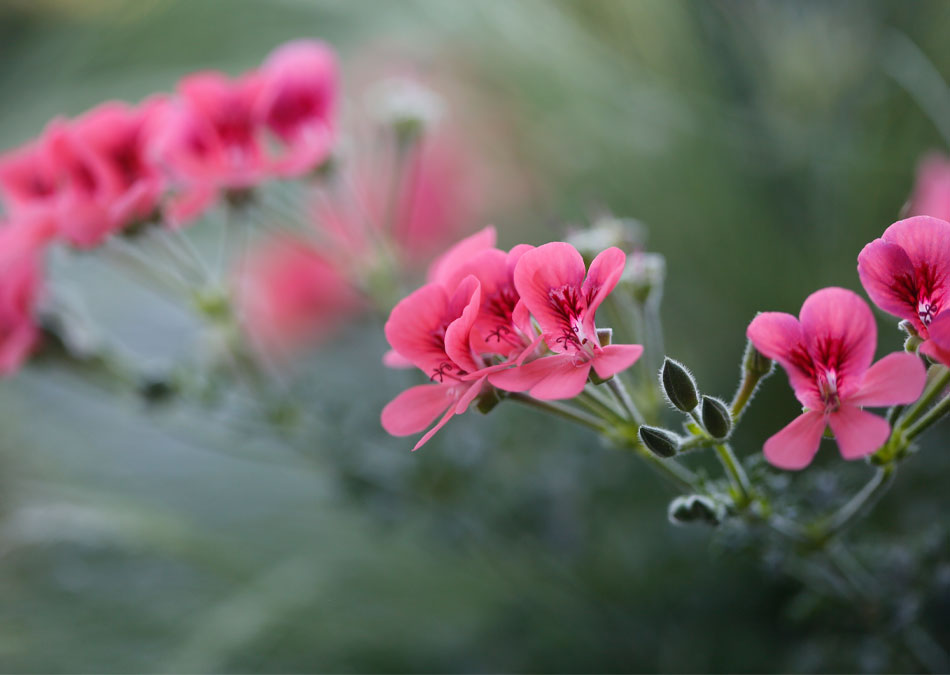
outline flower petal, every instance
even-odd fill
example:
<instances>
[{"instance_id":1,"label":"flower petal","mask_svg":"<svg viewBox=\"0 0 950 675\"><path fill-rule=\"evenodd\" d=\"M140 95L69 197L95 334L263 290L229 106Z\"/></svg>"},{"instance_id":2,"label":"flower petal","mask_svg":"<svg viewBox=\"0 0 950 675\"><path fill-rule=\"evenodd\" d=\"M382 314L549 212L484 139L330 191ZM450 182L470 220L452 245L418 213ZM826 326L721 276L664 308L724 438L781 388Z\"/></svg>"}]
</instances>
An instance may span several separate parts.
<instances>
[{"instance_id":1,"label":"flower petal","mask_svg":"<svg viewBox=\"0 0 950 675\"><path fill-rule=\"evenodd\" d=\"M779 468L790 470L800 470L807 466L812 460L818 449L825 427L825 420L822 413L815 411L810 411L801 415L766 441L763 451L766 458L771 464Z\"/></svg>"},{"instance_id":2,"label":"flower petal","mask_svg":"<svg viewBox=\"0 0 950 675\"><path fill-rule=\"evenodd\" d=\"M415 291L398 303L391 313L384 329L386 337L393 349L429 375L438 370L448 358L435 336L441 330L447 313L448 299L445 289L440 284L428 284Z\"/></svg>"},{"instance_id":3,"label":"flower petal","mask_svg":"<svg viewBox=\"0 0 950 675\"><path fill-rule=\"evenodd\" d=\"M828 422L834 433L842 457L847 460L857 459L872 454L886 442L890 434L890 427L885 419L849 404L843 404L838 410L828 416Z\"/></svg>"},{"instance_id":4,"label":"flower petal","mask_svg":"<svg viewBox=\"0 0 950 675\"><path fill-rule=\"evenodd\" d=\"M594 316L597 309L610 292L614 289L622 274L625 266L626 256L623 251L615 247L611 247L598 254L592 262L582 287L582 293L587 302L587 310L586 319L588 331L593 332Z\"/></svg>"},{"instance_id":5,"label":"flower petal","mask_svg":"<svg viewBox=\"0 0 950 675\"><path fill-rule=\"evenodd\" d=\"M872 301L883 310L898 317L912 321L919 331L922 327L917 310L917 289L913 265L907 253L899 246L877 238L865 246L858 257L858 272L861 282Z\"/></svg>"},{"instance_id":6,"label":"flower petal","mask_svg":"<svg viewBox=\"0 0 950 675\"><path fill-rule=\"evenodd\" d=\"M445 333L445 352L453 362L469 373L479 369L473 358L470 343L470 335L479 311L481 300L481 291L478 279L470 275L462 281L449 303L449 316L459 316L449 324Z\"/></svg>"},{"instance_id":7,"label":"flower petal","mask_svg":"<svg viewBox=\"0 0 950 675\"><path fill-rule=\"evenodd\" d=\"M439 384L417 385L404 391L384 407L381 416L381 424L388 433L395 436L404 436L417 433L427 428L441 412L454 406L455 399L451 386Z\"/></svg>"},{"instance_id":8,"label":"flower petal","mask_svg":"<svg viewBox=\"0 0 950 675\"><path fill-rule=\"evenodd\" d=\"M803 368L810 367L811 359L806 350L801 325L795 317L789 314L780 312L764 312L757 315L747 328L747 337L759 352L783 366L798 400L806 407L815 408L821 407L822 403L813 376Z\"/></svg>"},{"instance_id":9,"label":"flower petal","mask_svg":"<svg viewBox=\"0 0 950 675\"><path fill-rule=\"evenodd\" d=\"M870 309L865 301L854 292L843 288L829 287L812 293L804 302L800 314L803 338L809 353L816 365L836 372L838 392L842 398L848 398L858 387L873 358L876 347L877 327Z\"/></svg>"},{"instance_id":10,"label":"flower petal","mask_svg":"<svg viewBox=\"0 0 950 675\"><path fill-rule=\"evenodd\" d=\"M552 242L524 253L515 268L514 281L517 291L528 309L538 322L545 334L559 335L566 326L563 314L557 310L551 298L551 291L564 288L572 289L579 294L586 272L582 256L572 245L561 242Z\"/></svg>"},{"instance_id":11,"label":"flower petal","mask_svg":"<svg viewBox=\"0 0 950 675\"><path fill-rule=\"evenodd\" d=\"M885 406L910 403L916 400L921 394L926 383L926 369L918 356L904 352L895 352L884 357L871 366L866 373L858 391L848 399L848 403L863 406Z\"/></svg>"},{"instance_id":12,"label":"flower petal","mask_svg":"<svg viewBox=\"0 0 950 675\"><path fill-rule=\"evenodd\" d=\"M437 283L444 283L453 271L479 252L492 248L496 245L497 234L494 226L487 226L478 232L460 241L433 262L428 271L427 281Z\"/></svg>"},{"instance_id":13,"label":"flower petal","mask_svg":"<svg viewBox=\"0 0 950 675\"><path fill-rule=\"evenodd\" d=\"M910 201L909 213L914 216L924 215L950 221L950 162L946 156L938 153L933 153L924 158L918 166L914 191Z\"/></svg>"},{"instance_id":14,"label":"flower petal","mask_svg":"<svg viewBox=\"0 0 950 675\"><path fill-rule=\"evenodd\" d=\"M643 352L643 346L632 344L612 344L595 351L593 367L598 376L605 379L627 368L637 361Z\"/></svg>"},{"instance_id":15,"label":"flower petal","mask_svg":"<svg viewBox=\"0 0 950 675\"><path fill-rule=\"evenodd\" d=\"M527 391L536 398L548 400L573 398L582 391L588 378L591 365L589 362L575 365L575 358L569 354L558 354L534 360L523 365L490 375L489 380L494 386L507 391Z\"/></svg>"}]
</instances>

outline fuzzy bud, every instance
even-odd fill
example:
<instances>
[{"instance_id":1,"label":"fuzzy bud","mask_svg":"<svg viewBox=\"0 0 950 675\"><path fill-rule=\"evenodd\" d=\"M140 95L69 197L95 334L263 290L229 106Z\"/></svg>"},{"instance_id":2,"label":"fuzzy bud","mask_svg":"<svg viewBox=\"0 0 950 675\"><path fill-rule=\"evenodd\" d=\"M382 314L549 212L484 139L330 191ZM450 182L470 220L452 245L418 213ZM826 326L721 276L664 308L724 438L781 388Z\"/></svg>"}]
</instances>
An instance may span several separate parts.
<instances>
[{"instance_id":1,"label":"fuzzy bud","mask_svg":"<svg viewBox=\"0 0 950 675\"><path fill-rule=\"evenodd\" d=\"M664 429L643 425L638 428L638 435L641 442L653 453L662 458L669 458L676 454L679 448L680 442L678 437L674 434Z\"/></svg>"},{"instance_id":2,"label":"fuzzy bud","mask_svg":"<svg viewBox=\"0 0 950 675\"><path fill-rule=\"evenodd\" d=\"M614 246L626 251L641 247L646 241L646 228L636 220L623 218L608 215L595 218L588 228L580 229L573 229L568 233L566 241L575 247L581 254L588 265L599 253L608 248Z\"/></svg>"},{"instance_id":3,"label":"fuzzy bud","mask_svg":"<svg viewBox=\"0 0 950 675\"><path fill-rule=\"evenodd\" d=\"M637 302L644 305L649 301L658 302L661 297L666 274L666 260L661 254L650 252L635 251L628 256L624 270L618 285L622 288L626 289Z\"/></svg>"},{"instance_id":4,"label":"fuzzy bud","mask_svg":"<svg viewBox=\"0 0 950 675\"><path fill-rule=\"evenodd\" d=\"M905 319L899 322L898 327L901 331L905 332L909 337L920 337L915 327L911 321Z\"/></svg>"},{"instance_id":5,"label":"fuzzy bud","mask_svg":"<svg viewBox=\"0 0 950 675\"><path fill-rule=\"evenodd\" d=\"M376 84L369 93L369 104L376 118L382 123L392 127L402 142L411 142L423 134L436 123L443 113L444 104L438 95L413 80L402 78L390 78Z\"/></svg>"},{"instance_id":6,"label":"fuzzy bud","mask_svg":"<svg viewBox=\"0 0 950 675\"><path fill-rule=\"evenodd\" d=\"M909 335L905 340L903 347L906 352L911 353L917 353L919 346L924 342L919 336L915 335Z\"/></svg>"},{"instance_id":7,"label":"fuzzy bud","mask_svg":"<svg viewBox=\"0 0 950 675\"><path fill-rule=\"evenodd\" d=\"M724 402L719 399L703 395L702 400L701 414L703 425L708 433L714 438L718 440L726 438L732 430L732 421L731 412Z\"/></svg>"},{"instance_id":8,"label":"fuzzy bud","mask_svg":"<svg viewBox=\"0 0 950 675\"><path fill-rule=\"evenodd\" d=\"M751 341L748 341L743 359L743 367L744 371L762 378L770 374L774 367L774 361L760 353L755 347Z\"/></svg>"},{"instance_id":9,"label":"fuzzy bud","mask_svg":"<svg viewBox=\"0 0 950 675\"><path fill-rule=\"evenodd\" d=\"M722 506L710 498L699 495L679 496L671 502L668 509L668 516L671 523L678 525L694 522L702 522L714 526L719 524L722 520L724 513Z\"/></svg>"},{"instance_id":10,"label":"fuzzy bud","mask_svg":"<svg viewBox=\"0 0 950 675\"><path fill-rule=\"evenodd\" d=\"M661 369L660 378L661 387L669 403L683 412L689 412L695 409L700 401L696 383L692 375L684 365L667 357Z\"/></svg>"}]
</instances>

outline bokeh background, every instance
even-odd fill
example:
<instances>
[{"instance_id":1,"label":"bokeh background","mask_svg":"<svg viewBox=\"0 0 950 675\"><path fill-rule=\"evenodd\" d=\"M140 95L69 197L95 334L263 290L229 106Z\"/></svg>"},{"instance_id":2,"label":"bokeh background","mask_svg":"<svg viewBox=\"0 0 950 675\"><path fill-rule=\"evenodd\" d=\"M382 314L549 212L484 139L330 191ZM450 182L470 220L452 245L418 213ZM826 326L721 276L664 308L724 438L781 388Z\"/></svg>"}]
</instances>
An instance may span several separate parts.
<instances>
[{"instance_id":1,"label":"bokeh background","mask_svg":"<svg viewBox=\"0 0 950 675\"><path fill-rule=\"evenodd\" d=\"M413 378L378 364L385 347L379 320L365 318L313 353L300 368L299 396L324 424L303 443L256 432L238 412L180 404L151 409L134 396L96 386L73 374L37 365L0 384L0 670L21 672L480 671L868 671L922 668L895 628L828 601L778 570L778 562L706 528L673 528L664 515L671 494L645 466L567 425L512 406L459 418L417 454L378 427L378 410ZM502 246L548 241L606 211L640 220L650 229L649 248L666 254L669 274L662 310L669 354L691 365L704 390L727 397L735 386L746 324L758 310L797 311L806 294L828 284L860 290L854 262L860 248L899 216L923 153L946 148L950 121L949 5L942 2L415 1L201 0L3 0L0 4L0 148L14 147L58 114L76 114L107 98L138 100L196 69L215 68L237 74L287 39L318 36L341 53L347 108L363 106L362 88L376 74L409 69L446 96L446 120L478 138L472 160L484 174L506 176L504 198L487 198L481 220L497 224ZM949 509L947 436L933 435L854 539L900 589L900 603L945 648L950 647L950 560L945 523ZM91 259L62 263L95 317L145 363L159 367L194 348L194 319ZM797 410L781 374L768 382L735 440L740 455L749 455ZM828 500L866 479L867 467L842 464L825 448L821 469L791 479ZM879 353L899 348L901 338L891 319L881 316Z\"/></svg>"}]
</instances>

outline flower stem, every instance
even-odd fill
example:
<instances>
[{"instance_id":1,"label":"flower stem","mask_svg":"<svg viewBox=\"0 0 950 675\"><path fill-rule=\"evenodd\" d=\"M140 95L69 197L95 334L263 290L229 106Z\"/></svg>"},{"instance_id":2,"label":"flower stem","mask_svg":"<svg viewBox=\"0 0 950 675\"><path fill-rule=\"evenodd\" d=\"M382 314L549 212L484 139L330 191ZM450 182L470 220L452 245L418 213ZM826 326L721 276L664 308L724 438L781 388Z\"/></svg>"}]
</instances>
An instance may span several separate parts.
<instances>
[{"instance_id":1,"label":"flower stem","mask_svg":"<svg viewBox=\"0 0 950 675\"><path fill-rule=\"evenodd\" d=\"M947 414L950 410L950 396L947 396L939 402L915 423L908 428L904 435L907 441L911 441Z\"/></svg>"},{"instance_id":2,"label":"flower stem","mask_svg":"<svg viewBox=\"0 0 950 675\"><path fill-rule=\"evenodd\" d=\"M638 425L644 424L644 418L637 408L625 386L616 374L607 380L607 384L627 414L630 420L634 422Z\"/></svg>"},{"instance_id":3,"label":"flower stem","mask_svg":"<svg viewBox=\"0 0 950 675\"><path fill-rule=\"evenodd\" d=\"M761 374L745 370L743 373L743 377L730 405L730 412L734 422L739 418L748 403L754 394L762 378Z\"/></svg>"},{"instance_id":4,"label":"flower stem","mask_svg":"<svg viewBox=\"0 0 950 675\"><path fill-rule=\"evenodd\" d=\"M728 443L719 443L714 446L718 457L726 472L735 493L735 498L738 507L742 508L750 504L753 498L751 483L741 464Z\"/></svg>"},{"instance_id":5,"label":"flower stem","mask_svg":"<svg viewBox=\"0 0 950 675\"><path fill-rule=\"evenodd\" d=\"M888 463L879 468L869 482L842 507L826 518L825 522L818 527L817 541L826 541L841 532L849 526L886 491L893 481L896 471L896 464Z\"/></svg>"},{"instance_id":6,"label":"flower stem","mask_svg":"<svg viewBox=\"0 0 950 675\"><path fill-rule=\"evenodd\" d=\"M904 417L900 420L896 430L903 431L908 429L940 395L950 384L950 370L942 366L934 366L933 368L943 370L937 376L933 378L931 385L927 388L922 397L906 411Z\"/></svg>"},{"instance_id":7,"label":"flower stem","mask_svg":"<svg viewBox=\"0 0 950 675\"><path fill-rule=\"evenodd\" d=\"M603 421L587 413L553 401L543 401L521 393L509 393L506 397L527 406L550 413L572 422L585 426L608 436L610 432Z\"/></svg>"}]
</instances>

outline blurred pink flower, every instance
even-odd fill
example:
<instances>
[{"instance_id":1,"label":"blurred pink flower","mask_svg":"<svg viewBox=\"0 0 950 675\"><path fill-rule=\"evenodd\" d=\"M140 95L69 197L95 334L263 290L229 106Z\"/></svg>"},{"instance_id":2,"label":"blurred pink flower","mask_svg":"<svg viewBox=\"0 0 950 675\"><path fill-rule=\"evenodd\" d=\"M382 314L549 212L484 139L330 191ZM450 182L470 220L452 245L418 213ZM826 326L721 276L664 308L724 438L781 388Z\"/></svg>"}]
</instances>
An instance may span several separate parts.
<instances>
[{"instance_id":1,"label":"blurred pink flower","mask_svg":"<svg viewBox=\"0 0 950 675\"><path fill-rule=\"evenodd\" d=\"M331 333L362 307L362 298L344 274L327 254L308 243L287 235L273 238L252 249L236 279L239 307L243 323L254 345L265 354L283 360Z\"/></svg>"},{"instance_id":2,"label":"blurred pink flower","mask_svg":"<svg viewBox=\"0 0 950 675\"><path fill-rule=\"evenodd\" d=\"M833 430L841 455L846 459L857 459L873 453L887 440L891 429L884 419L863 410L860 406L885 406L912 402L919 397L925 384L925 368L917 356L902 352L889 354L871 366L876 345L876 325L869 307L857 294L843 288L825 288L810 295L803 304L799 319L786 313L768 312L759 314L748 327L747 336L762 354L777 361L786 371L796 396L807 411L765 442L764 455L771 464L784 469L803 469L813 460L827 424Z\"/></svg>"},{"instance_id":3,"label":"blurred pink flower","mask_svg":"<svg viewBox=\"0 0 950 675\"><path fill-rule=\"evenodd\" d=\"M616 247L608 248L596 257L587 272L581 254L570 244L555 242L524 252L514 271L514 283L526 308L539 324L546 344L556 354L530 361L520 366L494 374L489 379L494 386L511 391L529 391L530 395L540 399L572 398L583 390L592 367L600 378L607 378L631 366L642 354L643 346L619 344L601 346L594 321L596 310L617 284L625 264L625 254Z\"/></svg>"},{"instance_id":4,"label":"blurred pink flower","mask_svg":"<svg viewBox=\"0 0 950 675\"><path fill-rule=\"evenodd\" d=\"M281 176L296 176L314 169L329 156L335 137L335 118L338 93L338 68L335 54L325 43L308 40L299 40L284 44L271 53L260 70L262 84L258 102L258 115L269 131L277 137L282 145L278 155L271 160L271 167L274 173Z\"/></svg>"},{"instance_id":5,"label":"blurred pink flower","mask_svg":"<svg viewBox=\"0 0 950 675\"><path fill-rule=\"evenodd\" d=\"M885 230L882 237L867 244L858 257L858 272L863 286L874 303L884 310L912 323L920 336L926 340L929 336L929 327L933 319L947 307L950 290L950 223L928 216L917 216L896 222Z\"/></svg>"},{"instance_id":6,"label":"blurred pink flower","mask_svg":"<svg viewBox=\"0 0 950 675\"><path fill-rule=\"evenodd\" d=\"M918 165L915 186L910 200L908 213L912 216L930 216L950 222L950 158L938 153L932 153L924 158Z\"/></svg>"},{"instance_id":7,"label":"blurred pink flower","mask_svg":"<svg viewBox=\"0 0 950 675\"><path fill-rule=\"evenodd\" d=\"M0 224L0 376L7 376L15 373L32 352L39 339L39 331L34 316L35 306L42 292L42 248L45 238L37 228L37 222Z\"/></svg>"},{"instance_id":8,"label":"blurred pink flower","mask_svg":"<svg viewBox=\"0 0 950 675\"><path fill-rule=\"evenodd\" d=\"M451 295L442 284L430 283L404 298L393 310L385 327L386 336L394 352L410 362L427 374L435 384L419 385L406 390L385 406L381 416L381 423L388 433L398 436L410 435L425 430L442 414L441 418L419 441L412 450L422 446L455 415L465 412L470 404L482 391L486 383L486 375L472 353L469 337L478 314L481 298L480 284L474 276L465 277Z\"/></svg>"}]
</instances>

